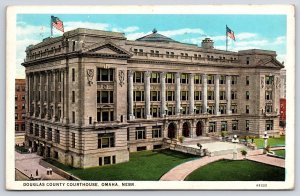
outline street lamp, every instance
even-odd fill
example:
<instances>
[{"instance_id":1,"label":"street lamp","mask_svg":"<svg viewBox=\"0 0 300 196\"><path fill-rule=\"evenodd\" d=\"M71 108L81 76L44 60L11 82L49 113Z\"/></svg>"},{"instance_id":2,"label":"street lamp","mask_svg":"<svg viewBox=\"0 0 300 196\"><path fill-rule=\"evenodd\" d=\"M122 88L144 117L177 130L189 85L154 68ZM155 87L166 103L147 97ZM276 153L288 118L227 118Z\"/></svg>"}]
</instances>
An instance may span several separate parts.
<instances>
[{"instance_id":1,"label":"street lamp","mask_svg":"<svg viewBox=\"0 0 300 196\"><path fill-rule=\"evenodd\" d=\"M237 158L237 143L239 142L239 138L238 140L237 135L234 135L233 140L232 138L232 143L234 143L233 159L234 160L238 159Z\"/></svg>"},{"instance_id":2,"label":"street lamp","mask_svg":"<svg viewBox=\"0 0 300 196\"><path fill-rule=\"evenodd\" d=\"M263 135L264 143L264 148L266 149L268 144L268 140L269 136L268 136L267 132L264 132L264 137Z\"/></svg>"}]
</instances>

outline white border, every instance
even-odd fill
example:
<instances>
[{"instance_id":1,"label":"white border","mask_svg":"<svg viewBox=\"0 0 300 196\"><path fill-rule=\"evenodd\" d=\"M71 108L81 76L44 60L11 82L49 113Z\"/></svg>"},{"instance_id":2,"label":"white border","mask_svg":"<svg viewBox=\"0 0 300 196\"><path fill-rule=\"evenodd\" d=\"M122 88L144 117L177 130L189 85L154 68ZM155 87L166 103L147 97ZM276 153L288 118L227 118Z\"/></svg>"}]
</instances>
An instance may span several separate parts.
<instances>
[{"instance_id":1,"label":"white border","mask_svg":"<svg viewBox=\"0 0 300 196\"><path fill-rule=\"evenodd\" d=\"M179 190L183 189L196 190L266 190L291 189L294 187L295 173L294 140L295 136L295 39L295 28L294 7L290 5L184 5L162 6L127 6L124 5L120 6L12 6L7 8L7 43L6 48L7 52L6 67L6 125L6 188L10 190L128 190L153 190ZM260 182L245 182L239 181L215 182L217 181L209 182L173 181L169 182L165 181L134 181L135 187L129 187L119 186L123 183L118 181L119 187L111 187L101 186L102 181L85 181L88 182L96 182L100 185L96 187L83 187L63 186L59 187L47 186L23 186L23 181L15 181L14 164L15 166L14 155L14 126L14 109L15 76L16 52L16 15L23 13L51 13L78 14L76 13L103 14L198 14L283 14L287 16L287 60L285 64L287 77L287 111L288 117L287 121L286 150L286 182L270 182L266 181ZM60 182L63 183L71 183L71 181L42 181L46 183ZM267 187L257 187L256 185L262 183L267 185Z\"/></svg>"}]
</instances>

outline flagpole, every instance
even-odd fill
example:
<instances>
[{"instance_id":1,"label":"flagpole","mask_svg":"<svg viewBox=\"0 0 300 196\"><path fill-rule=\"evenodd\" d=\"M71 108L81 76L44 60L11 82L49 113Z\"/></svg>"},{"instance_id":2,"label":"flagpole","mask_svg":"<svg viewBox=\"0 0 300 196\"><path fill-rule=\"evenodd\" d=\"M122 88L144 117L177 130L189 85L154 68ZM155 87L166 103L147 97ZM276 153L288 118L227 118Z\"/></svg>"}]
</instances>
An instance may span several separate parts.
<instances>
[{"instance_id":1,"label":"flagpole","mask_svg":"<svg viewBox=\"0 0 300 196\"><path fill-rule=\"evenodd\" d=\"M53 36L53 28L52 21L52 17L51 15L50 21L51 35L52 38Z\"/></svg>"},{"instance_id":2,"label":"flagpole","mask_svg":"<svg viewBox=\"0 0 300 196\"><path fill-rule=\"evenodd\" d=\"M228 42L227 29L227 24L226 27L226 31L225 29L226 33L226 52L228 49Z\"/></svg>"}]
</instances>

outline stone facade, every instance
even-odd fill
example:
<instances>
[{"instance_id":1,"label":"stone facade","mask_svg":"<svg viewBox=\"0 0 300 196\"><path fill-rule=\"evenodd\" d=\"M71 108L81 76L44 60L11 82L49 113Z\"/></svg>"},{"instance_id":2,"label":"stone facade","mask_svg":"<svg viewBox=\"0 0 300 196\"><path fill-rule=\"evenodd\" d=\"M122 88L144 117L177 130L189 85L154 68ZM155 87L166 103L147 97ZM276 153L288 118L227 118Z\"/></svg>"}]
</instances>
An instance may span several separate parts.
<instances>
[{"instance_id":1,"label":"stone facade","mask_svg":"<svg viewBox=\"0 0 300 196\"><path fill-rule=\"evenodd\" d=\"M65 164L83 168L129 161L129 152L161 148L164 138L194 137L218 135L222 130L241 135L256 135L261 136L266 130L272 135L277 135L279 122L280 70L284 66L277 61L275 52L257 49L234 52L214 49L212 40L207 38L203 42L202 47L178 42L159 34L156 30L151 34L133 41L126 40L125 34L80 28L66 33L61 37L53 38L48 38L36 45L28 47L26 51L27 57L23 65L26 69L26 145L46 157L52 157Z\"/></svg>"},{"instance_id":2,"label":"stone facade","mask_svg":"<svg viewBox=\"0 0 300 196\"><path fill-rule=\"evenodd\" d=\"M25 93L25 88L26 84L25 83L25 79L16 79L15 82L15 87L16 85L15 92L15 132L18 133L25 133Z\"/></svg>"}]
</instances>

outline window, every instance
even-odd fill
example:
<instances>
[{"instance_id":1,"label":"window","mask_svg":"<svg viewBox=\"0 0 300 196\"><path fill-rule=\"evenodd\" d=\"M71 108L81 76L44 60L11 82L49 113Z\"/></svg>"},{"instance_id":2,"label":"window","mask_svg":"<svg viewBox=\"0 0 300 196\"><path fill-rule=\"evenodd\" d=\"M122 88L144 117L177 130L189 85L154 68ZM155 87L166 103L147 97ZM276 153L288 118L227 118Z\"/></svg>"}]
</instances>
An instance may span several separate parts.
<instances>
[{"instance_id":1,"label":"window","mask_svg":"<svg viewBox=\"0 0 300 196\"><path fill-rule=\"evenodd\" d=\"M18 100L18 95L15 95L15 100Z\"/></svg>"},{"instance_id":2,"label":"window","mask_svg":"<svg viewBox=\"0 0 300 196\"><path fill-rule=\"evenodd\" d=\"M60 131L59 130L55 130L55 143L58 143L59 145L60 141Z\"/></svg>"},{"instance_id":3,"label":"window","mask_svg":"<svg viewBox=\"0 0 300 196\"><path fill-rule=\"evenodd\" d=\"M89 117L89 124L92 124L92 117Z\"/></svg>"},{"instance_id":4,"label":"window","mask_svg":"<svg viewBox=\"0 0 300 196\"><path fill-rule=\"evenodd\" d=\"M221 131L227 131L227 121L221 121Z\"/></svg>"},{"instance_id":5,"label":"window","mask_svg":"<svg viewBox=\"0 0 300 196\"><path fill-rule=\"evenodd\" d=\"M225 75L221 75L220 78L220 82L218 83L222 84L226 84L226 76Z\"/></svg>"},{"instance_id":6,"label":"window","mask_svg":"<svg viewBox=\"0 0 300 196\"><path fill-rule=\"evenodd\" d=\"M19 125L15 125L15 131L19 131Z\"/></svg>"},{"instance_id":7,"label":"window","mask_svg":"<svg viewBox=\"0 0 300 196\"><path fill-rule=\"evenodd\" d=\"M221 91L219 92L220 96L220 100L226 100L226 92L225 91Z\"/></svg>"},{"instance_id":8,"label":"window","mask_svg":"<svg viewBox=\"0 0 300 196\"><path fill-rule=\"evenodd\" d=\"M250 57L246 57L246 64L248 65L250 62Z\"/></svg>"},{"instance_id":9,"label":"window","mask_svg":"<svg viewBox=\"0 0 300 196\"><path fill-rule=\"evenodd\" d=\"M207 99L210 100L214 100L214 91L207 91Z\"/></svg>"},{"instance_id":10,"label":"window","mask_svg":"<svg viewBox=\"0 0 300 196\"><path fill-rule=\"evenodd\" d=\"M115 147L115 134L113 133L101 133L99 134L98 135L98 148L108 148Z\"/></svg>"},{"instance_id":11,"label":"window","mask_svg":"<svg viewBox=\"0 0 300 196\"><path fill-rule=\"evenodd\" d=\"M150 50L150 56L153 57L154 57L154 50Z\"/></svg>"},{"instance_id":12,"label":"window","mask_svg":"<svg viewBox=\"0 0 300 196\"><path fill-rule=\"evenodd\" d=\"M171 116L176 114L175 107L168 107L167 109L168 109L167 113L170 117Z\"/></svg>"},{"instance_id":13,"label":"window","mask_svg":"<svg viewBox=\"0 0 300 196\"><path fill-rule=\"evenodd\" d=\"M152 72L151 74L150 83L160 83L160 74L156 72Z\"/></svg>"},{"instance_id":14,"label":"window","mask_svg":"<svg viewBox=\"0 0 300 196\"><path fill-rule=\"evenodd\" d=\"M267 104L266 103L265 108L266 113L271 113L273 111L272 107L273 109L273 105L271 104Z\"/></svg>"},{"instance_id":15,"label":"window","mask_svg":"<svg viewBox=\"0 0 300 196\"><path fill-rule=\"evenodd\" d=\"M135 71L137 72L134 72L133 78L133 82L136 83L144 83L144 76L143 72Z\"/></svg>"},{"instance_id":16,"label":"window","mask_svg":"<svg viewBox=\"0 0 300 196\"><path fill-rule=\"evenodd\" d=\"M133 113L134 111L134 114L135 118L139 119L140 118L144 118L144 108L142 107L135 107Z\"/></svg>"},{"instance_id":17,"label":"window","mask_svg":"<svg viewBox=\"0 0 300 196\"><path fill-rule=\"evenodd\" d=\"M72 133L71 143L71 147L74 148L75 148L75 133Z\"/></svg>"},{"instance_id":18,"label":"window","mask_svg":"<svg viewBox=\"0 0 300 196\"><path fill-rule=\"evenodd\" d=\"M57 151L54 151L54 157L55 159L59 159L59 155Z\"/></svg>"},{"instance_id":19,"label":"window","mask_svg":"<svg viewBox=\"0 0 300 196\"><path fill-rule=\"evenodd\" d=\"M76 69L72 68L72 81L75 81L75 70Z\"/></svg>"},{"instance_id":20,"label":"window","mask_svg":"<svg viewBox=\"0 0 300 196\"><path fill-rule=\"evenodd\" d=\"M39 134L39 125L35 125L35 136L37 136L38 138Z\"/></svg>"},{"instance_id":21,"label":"window","mask_svg":"<svg viewBox=\"0 0 300 196\"><path fill-rule=\"evenodd\" d=\"M72 115L72 123L75 123L75 112L73 110Z\"/></svg>"},{"instance_id":22,"label":"window","mask_svg":"<svg viewBox=\"0 0 300 196\"><path fill-rule=\"evenodd\" d=\"M231 104L231 108L232 114L236 114L237 112L237 105L233 104L232 106Z\"/></svg>"},{"instance_id":23,"label":"window","mask_svg":"<svg viewBox=\"0 0 300 196\"><path fill-rule=\"evenodd\" d=\"M15 120L18 120L18 114L15 114Z\"/></svg>"},{"instance_id":24,"label":"window","mask_svg":"<svg viewBox=\"0 0 300 196\"><path fill-rule=\"evenodd\" d=\"M107 109L105 110L97 111L97 121L100 122L105 122L114 121L114 113L113 109Z\"/></svg>"},{"instance_id":25,"label":"window","mask_svg":"<svg viewBox=\"0 0 300 196\"><path fill-rule=\"evenodd\" d=\"M234 131L238 130L238 120L233 120L232 123L232 130Z\"/></svg>"},{"instance_id":26,"label":"window","mask_svg":"<svg viewBox=\"0 0 300 196\"><path fill-rule=\"evenodd\" d=\"M22 124L21 127L21 131L25 131L25 124Z\"/></svg>"},{"instance_id":27,"label":"window","mask_svg":"<svg viewBox=\"0 0 300 196\"><path fill-rule=\"evenodd\" d=\"M29 130L30 134L33 134L33 123L30 123L30 129Z\"/></svg>"},{"instance_id":28,"label":"window","mask_svg":"<svg viewBox=\"0 0 300 196\"><path fill-rule=\"evenodd\" d=\"M181 74L181 83L184 84L188 84L188 74L184 73L185 74Z\"/></svg>"},{"instance_id":29,"label":"window","mask_svg":"<svg viewBox=\"0 0 300 196\"><path fill-rule=\"evenodd\" d=\"M75 103L75 91L72 91L72 103Z\"/></svg>"},{"instance_id":30,"label":"window","mask_svg":"<svg viewBox=\"0 0 300 196\"><path fill-rule=\"evenodd\" d=\"M25 109L25 104L23 103L22 105L22 109Z\"/></svg>"},{"instance_id":31,"label":"window","mask_svg":"<svg viewBox=\"0 0 300 196\"><path fill-rule=\"evenodd\" d=\"M250 83L249 76L246 76L246 85L249 85Z\"/></svg>"},{"instance_id":32,"label":"window","mask_svg":"<svg viewBox=\"0 0 300 196\"><path fill-rule=\"evenodd\" d=\"M174 73L167 73L166 76L166 83L175 83L175 77Z\"/></svg>"},{"instance_id":33,"label":"window","mask_svg":"<svg viewBox=\"0 0 300 196\"><path fill-rule=\"evenodd\" d=\"M214 114L215 113L215 109L214 105L211 105L207 107L207 112L210 114Z\"/></svg>"},{"instance_id":34,"label":"window","mask_svg":"<svg viewBox=\"0 0 300 196\"><path fill-rule=\"evenodd\" d=\"M265 81L266 85L272 85L274 81L274 76L265 76Z\"/></svg>"},{"instance_id":35,"label":"window","mask_svg":"<svg viewBox=\"0 0 300 196\"><path fill-rule=\"evenodd\" d=\"M194 91L194 100L197 101L201 100L202 98L202 92L200 91Z\"/></svg>"},{"instance_id":36,"label":"window","mask_svg":"<svg viewBox=\"0 0 300 196\"><path fill-rule=\"evenodd\" d=\"M160 91L150 91L150 95L151 101L160 101Z\"/></svg>"},{"instance_id":37,"label":"window","mask_svg":"<svg viewBox=\"0 0 300 196\"><path fill-rule=\"evenodd\" d=\"M113 103L113 91L97 91L97 103Z\"/></svg>"},{"instance_id":38,"label":"window","mask_svg":"<svg viewBox=\"0 0 300 196\"><path fill-rule=\"evenodd\" d=\"M237 83L237 76L231 76L231 83L232 85L236 85Z\"/></svg>"},{"instance_id":39,"label":"window","mask_svg":"<svg viewBox=\"0 0 300 196\"><path fill-rule=\"evenodd\" d=\"M201 84L202 82L202 80L201 75L197 74L194 76L194 84Z\"/></svg>"},{"instance_id":40,"label":"window","mask_svg":"<svg viewBox=\"0 0 300 196\"><path fill-rule=\"evenodd\" d=\"M166 95L167 93L167 101L174 101L175 99L175 91L167 91Z\"/></svg>"},{"instance_id":41,"label":"window","mask_svg":"<svg viewBox=\"0 0 300 196\"><path fill-rule=\"evenodd\" d=\"M48 141L52 141L52 128L48 128L47 135L47 139Z\"/></svg>"},{"instance_id":42,"label":"window","mask_svg":"<svg viewBox=\"0 0 300 196\"><path fill-rule=\"evenodd\" d=\"M246 100L249 100L250 99L250 95L249 91L246 91Z\"/></svg>"},{"instance_id":43,"label":"window","mask_svg":"<svg viewBox=\"0 0 300 196\"><path fill-rule=\"evenodd\" d=\"M41 138L45 138L45 126L41 126Z\"/></svg>"},{"instance_id":44,"label":"window","mask_svg":"<svg viewBox=\"0 0 300 196\"><path fill-rule=\"evenodd\" d=\"M221 114L226 114L226 104L220 104L219 109Z\"/></svg>"},{"instance_id":45,"label":"window","mask_svg":"<svg viewBox=\"0 0 300 196\"><path fill-rule=\"evenodd\" d=\"M231 91L231 98L232 100L236 100L237 98L237 91Z\"/></svg>"},{"instance_id":46,"label":"window","mask_svg":"<svg viewBox=\"0 0 300 196\"><path fill-rule=\"evenodd\" d=\"M16 103L15 105L15 109L18 109L18 105Z\"/></svg>"},{"instance_id":47,"label":"window","mask_svg":"<svg viewBox=\"0 0 300 196\"><path fill-rule=\"evenodd\" d=\"M188 91L181 91L181 100L184 101L188 100Z\"/></svg>"},{"instance_id":48,"label":"window","mask_svg":"<svg viewBox=\"0 0 300 196\"><path fill-rule=\"evenodd\" d=\"M153 126L152 129L152 138L161 138L162 137L161 132L161 127L159 126Z\"/></svg>"},{"instance_id":49,"label":"window","mask_svg":"<svg viewBox=\"0 0 300 196\"><path fill-rule=\"evenodd\" d=\"M249 120L246 120L246 131L249 131L250 129L250 125Z\"/></svg>"},{"instance_id":50,"label":"window","mask_svg":"<svg viewBox=\"0 0 300 196\"><path fill-rule=\"evenodd\" d=\"M188 106L182 106L181 109L181 113L184 114L188 114L189 108Z\"/></svg>"},{"instance_id":51,"label":"window","mask_svg":"<svg viewBox=\"0 0 300 196\"><path fill-rule=\"evenodd\" d=\"M249 109L249 105L246 105L246 113L249 114L250 113Z\"/></svg>"},{"instance_id":52,"label":"window","mask_svg":"<svg viewBox=\"0 0 300 196\"><path fill-rule=\"evenodd\" d=\"M214 84L214 76L212 75L208 75L207 78L207 83L210 84Z\"/></svg>"},{"instance_id":53,"label":"window","mask_svg":"<svg viewBox=\"0 0 300 196\"><path fill-rule=\"evenodd\" d=\"M210 133L215 132L216 132L216 122L209 122L209 131Z\"/></svg>"},{"instance_id":54,"label":"window","mask_svg":"<svg viewBox=\"0 0 300 196\"><path fill-rule=\"evenodd\" d=\"M265 94L265 99L268 100L272 100L272 91L266 91Z\"/></svg>"},{"instance_id":55,"label":"window","mask_svg":"<svg viewBox=\"0 0 300 196\"><path fill-rule=\"evenodd\" d=\"M25 95L22 95L22 100L25 100ZM39 99L40 99L40 98L39 97Z\"/></svg>"},{"instance_id":56,"label":"window","mask_svg":"<svg viewBox=\"0 0 300 196\"><path fill-rule=\"evenodd\" d=\"M102 166L103 162L102 164L102 157L99 157L99 166Z\"/></svg>"},{"instance_id":57,"label":"window","mask_svg":"<svg viewBox=\"0 0 300 196\"><path fill-rule=\"evenodd\" d=\"M273 130L273 120L266 120L266 131Z\"/></svg>"},{"instance_id":58,"label":"window","mask_svg":"<svg viewBox=\"0 0 300 196\"><path fill-rule=\"evenodd\" d=\"M133 91L134 102L135 101L144 101L144 91Z\"/></svg>"},{"instance_id":59,"label":"window","mask_svg":"<svg viewBox=\"0 0 300 196\"><path fill-rule=\"evenodd\" d=\"M203 113L202 110L202 105L195 105L195 106L194 110L195 108L195 113L198 114L202 114Z\"/></svg>"},{"instance_id":60,"label":"window","mask_svg":"<svg viewBox=\"0 0 300 196\"><path fill-rule=\"evenodd\" d=\"M107 69L101 68L97 68L97 81L103 81L112 82L114 81L113 77L114 79L114 69Z\"/></svg>"},{"instance_id":61,"label":"window","mask_svg":"<svg viewBox=\"0 0 300 196\"><path fill-rule=\"evenodd\" d=\"M145 139L146 139L146 132L144 127L139 127L137 128L136 129L136 140Z\"/></svg>"},{"instance_id":62,"label":"window","mask_svg":"<svg viewBox=\"0 0 300 196\"><path fill-rule=\"evenodd\" d=\"M150 113L152 116L152 117L156 118L154 117L159 117L160 115L159 114L160 108L158 107L151 107L150 109Z\"/></svg>"}]
</instances>

